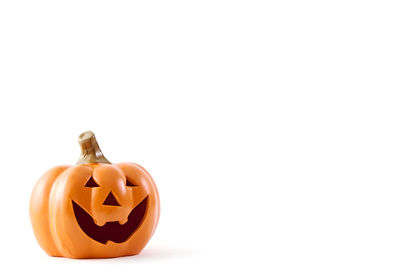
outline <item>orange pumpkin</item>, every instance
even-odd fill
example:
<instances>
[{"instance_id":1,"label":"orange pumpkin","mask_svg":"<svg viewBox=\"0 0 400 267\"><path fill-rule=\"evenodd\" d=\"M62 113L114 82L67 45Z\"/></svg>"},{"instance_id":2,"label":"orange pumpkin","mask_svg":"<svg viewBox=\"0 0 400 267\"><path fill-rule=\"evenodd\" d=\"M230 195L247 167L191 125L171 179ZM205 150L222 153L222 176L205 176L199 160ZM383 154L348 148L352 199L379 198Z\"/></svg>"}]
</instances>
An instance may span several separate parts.
<instances>
[{"instance_id":1,"label":"orange pumpkin","mask_svg":"<svg viewBox=\"0 0 400 267\"><path fill-rule=\"evenodd\" d=\"M98 258L115 257L138 254L145 246L155 231L159 217L159 195L155 184L149 173L142 167L134 163L111 164L103 155L92 132L85 132L79 136L82 154L76 166L63 165L55 167L47 171L39 180L33 190L30 203L30 215L33 228L36 238L41 247L51 256L60 256L74 258Z\"/></svg>"}]
</instances>

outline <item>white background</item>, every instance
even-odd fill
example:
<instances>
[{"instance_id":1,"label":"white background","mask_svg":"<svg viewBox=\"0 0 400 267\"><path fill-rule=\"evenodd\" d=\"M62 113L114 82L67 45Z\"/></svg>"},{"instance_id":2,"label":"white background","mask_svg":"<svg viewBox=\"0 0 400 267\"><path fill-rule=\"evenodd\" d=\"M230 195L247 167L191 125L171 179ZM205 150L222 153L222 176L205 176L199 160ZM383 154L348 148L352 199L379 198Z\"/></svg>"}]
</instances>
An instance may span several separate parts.
<instances>
[{"instance_id":1,"label":"white background","mask_svg":"<svg viewBox=\"0 0 400 267\"><path fill-rule=\"evenodd\" d=\"M0 1L0 148L1 258L4 266L115 266L119 265L152 266L228 266L234 264L256 266L400 266L400 124L400 7L398 1L225 1L221 0L183 1ZM107 158L113 162L133 161L143 165L153 176L159 187L162 211L158 229L141 255L107 260L74 260L48 257L40 248L34 238L28 215L29 198L34 183L47 169L60 164L74 164L80 155L76 136L88 129L94 131Z\"/></svg>"}]
</instances>

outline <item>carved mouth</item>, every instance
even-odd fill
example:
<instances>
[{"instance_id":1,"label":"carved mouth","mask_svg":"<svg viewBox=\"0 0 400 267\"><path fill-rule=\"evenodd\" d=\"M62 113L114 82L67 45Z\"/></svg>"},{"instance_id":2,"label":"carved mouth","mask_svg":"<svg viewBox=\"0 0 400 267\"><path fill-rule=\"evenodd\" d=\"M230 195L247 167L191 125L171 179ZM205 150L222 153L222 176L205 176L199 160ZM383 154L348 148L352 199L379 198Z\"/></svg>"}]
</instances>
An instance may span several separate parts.
<instances>
[{"instance_id":1,"label":"carved mouth","mask_svg":"<svg viewBox=\"0 0 400 267\"><path fill-rule=\"evenodd\" d=\"M140 225L143 220L146 210L148 199L147 195L146 198L139 203L135 208L133 208L129 215L126 223L122 225L117 221L113 221L109 222L102 226L98 226L94 221L90 214L89 214L75 202L72 199L73 208L76 219L81 229L91 238L99 242L105 244L108 240L112 241L116 243L121 243L127 240L137 229Z\"/></svg>"}]
</instances>

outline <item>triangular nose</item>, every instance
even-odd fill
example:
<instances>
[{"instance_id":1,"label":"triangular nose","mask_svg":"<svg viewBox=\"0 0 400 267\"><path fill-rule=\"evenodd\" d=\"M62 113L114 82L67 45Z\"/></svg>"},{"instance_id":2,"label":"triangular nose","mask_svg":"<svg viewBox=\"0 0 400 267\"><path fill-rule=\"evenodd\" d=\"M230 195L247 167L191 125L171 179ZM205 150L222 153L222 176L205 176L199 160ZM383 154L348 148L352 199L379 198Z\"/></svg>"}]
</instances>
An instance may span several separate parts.
<instances>
[{"instance_id":1,"label":"triangular nose","mask_svg":"<svg viewBox=\"0 0 400 267\"><path fill-rule=\"evenodd\" d=\"M114 196L111 190L110 192L103 203L103 205L117 206L121 206L120 205Z\"/></svg>"}]
</instances>

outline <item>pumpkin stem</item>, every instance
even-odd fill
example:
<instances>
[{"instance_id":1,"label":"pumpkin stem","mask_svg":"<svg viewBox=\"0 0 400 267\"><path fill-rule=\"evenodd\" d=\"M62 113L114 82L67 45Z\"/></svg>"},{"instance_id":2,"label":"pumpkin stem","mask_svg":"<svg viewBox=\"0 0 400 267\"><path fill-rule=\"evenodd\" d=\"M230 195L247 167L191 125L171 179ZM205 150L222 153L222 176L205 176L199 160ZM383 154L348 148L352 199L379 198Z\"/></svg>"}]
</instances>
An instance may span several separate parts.
<instances>
[{"instance_id":1,"label":"pumpkin stem","mask_svg":"<svg viewBox=\"0 0 400 267\"><path fill-rule=\"evenodd\" d=\"M94 133L90 131L87 131L79 135L78 140L79 143L81 147L81 155L77 163L77 164L98 163L107 163L109 164L112 163L108 161L104 156L99 146L95 137Z\"/></svg>"}]
</instances>

